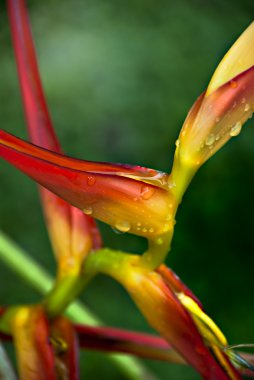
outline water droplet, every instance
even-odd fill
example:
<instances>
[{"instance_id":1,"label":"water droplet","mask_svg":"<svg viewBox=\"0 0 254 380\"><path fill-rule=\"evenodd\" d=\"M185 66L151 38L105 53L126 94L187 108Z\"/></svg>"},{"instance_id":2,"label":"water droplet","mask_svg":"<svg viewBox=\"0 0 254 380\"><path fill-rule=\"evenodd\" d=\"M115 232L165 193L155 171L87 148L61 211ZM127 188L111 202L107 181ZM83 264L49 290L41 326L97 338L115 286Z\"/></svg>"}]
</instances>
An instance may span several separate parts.
<instances>
[{"instance_id":1,"label":"water droplet","mask_svg":"<svg viewBox=\"0 0 254 380\"><path fill-rule=\"evenodd\" d=\"M234 137L238 135L239 135L239 134L241 131L242 126L241 122L237 122L231 129L230 132L230 136Z\"/></svg>"},{"instance_id":2,"label":"water droplet","mask_svg":"<svg viewBox=\"0 0 254 380\"><path fill-rule=\"evenodd\" d=\"M129 222L127 221L120 221L116 223L115 228L119 233L120 230L120 234L122 231L122 233L127 232L130 230L131 226Z\"/></svg>"},{"instance_id":3,"label":"water droplet","mask_svg":"<svg viewBox=\"0 0 254 380\"><path fill-rule=\"evenodd\" d=\"M243 105L246 101L245 97L244 99L243 97L241 102Z\"/></svg>"},{"instance_id":4,"label":"water droplet","mask_svg":"<svg viewBox=\"0 0 254 380\"><path fill-rule=\"evenodd\" d=\"M85 214L90 215L93 213L93 210L91 206L88 206L84 208L83 211Z\"/></svg>"},{"instance_id":5,"label":"water droplet","mask_svg":"<svg viewBox=\"0 0 254 380\"><path fill-rule=\"evenodd\" d=\"M180 145L180 140L178 138L175 143L176 147L179 147Z\"/></svg>"},{"instance_id":6,"label":"water droplet","mask_svg":"<svg viewBox=\"0 0 254 380\"><path fill-rule=\"evenodd\" d=\"M246 112L250 110L250 105L247 103L244 108L245 113Z\"/></svg>"},{"instance_id":7,"label":"water droplet","mask_svg":"<svg viewBox=\"0 0 254 380\"><path fill-rule=\"evenodd\" d=\"M154 228L152 226L149 230L150 233L153 233L154 232Z\"/></svg>"},{"instance_id":8,"label":"water droplet","mask_svg":"<svg viewBox=\"0 0 254 380\"><path fill-rule=\"evenodd\" d=\"M159 245L162 245L164 241L163 238L160 237L156 239L156 243Z\"/></svg>"},{"instance_id":9,"label":"water droplet","mask_svg":"<svg viewBox=\"0 0 254 380\"><path fill-rule=\"evenodd\" d=\"M215 138L214 134L211 134L206 138L205 143L208 147L209 146L213 145L214 141L215 143Z\"/></svg>"},{"instance_id":10,"label":"water droplet","mask_svg":"<svg viewBox=\"0 0 254 380\"><path fill-rule=\"evenodd\" d=\"M155 190L154 188L146 185L143 185L141 188L141 197L145 200L149 200L152 196L154 194Z\"/></svg>"},{"instance_id":11,"label":"water droplet","mask_svg":"<svg viewBox=\"0 0 254 380\"><path fill-rule=\"evenodd\" d=\"M216 135L215 140L218 141L220 139L220 135L218 135L220 134Z\"/></svg>"},{"instance_id":12,"label":"water droplet","mask_svg":"<svg viewBox=\"0 0 254 380\"><path fill-rule=\"evenodd\" d=\"M147 228L143 228L142 230L145 234L147 232Z\"/></svg>"},{"instance_id":13,"label":"water droplet","mask_svg":"<svg viewBox=\"0 0 254 380\"><path fill-rule=\"evenodd\" d=\"M112 231L117 234L120 235L125 233L113 227L111 227Z\"/></svg>"},{"instance_id":14,"label":"water droplet","mask_svg":"<svg viewBox=\"0 0 254 380\"><path fill-rule=\"evenodd\" d=\"M171 183L170 181L168 185L169 189L172 189L176 187L176 183L171 181Z\"/></svg>"},{"instance_id":15,"label":"water droplet","mask_svg":"<svg viewBox=\"0 0 254 380\"><path fill-rule=\"evenodd\" d=\"M170 223L165 223L164 226L163 231L166 232L170 230L171 228L171 227Z\"/></svg>"},{"instance_id":16,"label":"water droplet","mask_svg":"<svg viewBox=\"0 0 254 380\"><path fill-rule=\"evenodd\" d=\"M90 176L88 176L87 181L88 186L93 186L95 184L96 180L94 177Z\"/></svg>"},{"instance_id":17,"label":"water droplet","mask_svg":"<svg viewBox=\"0 0 254 380\"><path fill-rule=\"evenodd\" d=\"M230 87L232 88L236 88L238 85L236 81L235 80L231 80L230 83Z\"/></svg>"},{"instance_id":18,"label":"water droplet","mask_svg":"<svg viewBox=\"0 0 254 380\"><path fill-rule=\"evenodd\" d=\"M170 214L167 215L165 220L168 221L170 221L172 219L172 215Z\"/></svg>"}]
</instances>

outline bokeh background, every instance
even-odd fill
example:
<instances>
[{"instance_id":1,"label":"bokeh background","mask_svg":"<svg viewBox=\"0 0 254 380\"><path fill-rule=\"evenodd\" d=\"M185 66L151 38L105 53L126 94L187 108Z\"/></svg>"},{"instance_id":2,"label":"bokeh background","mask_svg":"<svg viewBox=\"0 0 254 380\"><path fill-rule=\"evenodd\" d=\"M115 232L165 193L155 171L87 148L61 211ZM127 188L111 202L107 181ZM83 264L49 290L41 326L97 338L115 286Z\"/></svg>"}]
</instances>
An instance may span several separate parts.
<instances>
[{"instance_id":1,"label":"bokeh background","mask_svg":"<svg viewBox=\"0 0 254 380\"><path fill-rule=\"evenodd\" d=\"M254 1L210 0L157 0L83 0L62 0L40 1L28 1L44 86L57 133L66 152L75 157L93 160L138 164L166 171L170 170L174 149L174 144L188 109L206 86L210 77L226 50L254 18ZM188 191L178 213L173 246L167 262L201 299L207 310L229 338L230 343L254 343L254 255L254 151L253 120L250 120L239 137L230 142L200 170ZM55 265L43 220L35 184L4 162L0 162L0 227L53 274ZM4 1L0 1L0 112L1 128L26 139L24 121ZM151 331L123 289L109 278L100 276L89 287L81 299L107 324L144 331ZM1 263L0 268L0 304L36 302L40 297ZM82 379L124 379L122 373L108 362L104 355L86 352L82 357ZM146 242L131 235L117 235L107 226L101 225L105 245L141 253ZM179 366L147 361L147 365L157 374L159 379L192 380L199 378L193 370Z\"/></svg>"}]
</instances>

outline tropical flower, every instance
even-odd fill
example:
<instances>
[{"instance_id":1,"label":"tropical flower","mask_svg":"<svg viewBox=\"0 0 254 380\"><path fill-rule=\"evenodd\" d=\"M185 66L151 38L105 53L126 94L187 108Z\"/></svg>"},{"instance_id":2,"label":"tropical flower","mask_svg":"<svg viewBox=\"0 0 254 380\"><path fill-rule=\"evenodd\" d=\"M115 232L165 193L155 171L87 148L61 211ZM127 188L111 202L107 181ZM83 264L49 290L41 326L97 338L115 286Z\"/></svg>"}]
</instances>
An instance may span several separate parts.
<instances>
[{"instance_id":1,"label":"tropical flower","mask_svg":"<svg viewBox=\"0 0 254 380\"><path fill-rule=\"evenodd\" d=\"M175 158L172 173L172 180L179 188L177 191L180 197L181 197L193 176L201 165L219 150L229 139L238 135L241 131L243 125L252 115L254 111L254 93L253 89L254 77L254 51L253 47L254 35L254 23L252 23L237 40L224 57L216 69L206 90L197 100L189 112L183 126L176 144Z\"/></svg>"},{"instance_id":2,"label":"tropical flower","mask_svg":"<svg viewBox=\"0 0 254 380\"><path fill-rule=\"evenodd\" d=\"M123 285L148 321L172 346L185 361L190 364L207 380L241 379L238 369L246 362L227 349L228 343L222 332L204 311L200 302L172 271L164 266L163 262L170 248L174 228L176 211L186 189L199 167L233 136L239 134L243 123L252 115L254 103L254 53L251 47L254 37L254 23L247 29L228 52L216 71L207 89L198 99L188 115L176 144L175 157L171 174L144 167L79 160L63 155L53 129L42 88L24 0L9 0L8 4L15 52L31 144L0 130L0 156L26 174L40 185L43 206L58 265L58 275L55 286L40 305L18 307L7 311L3 317L5 330L13 335L19 361L21 379L40 379L40 373L45 373L44 379L66 378L77 379L76 351L76 334L72 325L60 315L90 279L100 272L111 276ZM101 240L93 218L103 221L119 231L146 237L149 243L147 251L141 256L101 248Z\"/></svg>"}]
</instances>

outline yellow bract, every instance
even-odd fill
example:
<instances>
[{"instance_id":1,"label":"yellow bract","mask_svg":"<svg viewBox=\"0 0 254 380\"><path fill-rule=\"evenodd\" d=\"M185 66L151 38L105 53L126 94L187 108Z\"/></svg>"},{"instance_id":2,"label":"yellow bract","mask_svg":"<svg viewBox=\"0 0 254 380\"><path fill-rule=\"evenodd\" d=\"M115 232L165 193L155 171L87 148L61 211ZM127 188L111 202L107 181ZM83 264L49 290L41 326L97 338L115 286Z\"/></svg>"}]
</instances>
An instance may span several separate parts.
<instances>
[{"instance_id":1,"label":"yellow bract","mask_svg":"<svg viewBox=\"0 0 254 380\"><path fill-rule=\"evenodd\" d=\"M173 167L171 175L169 178L169 184L172 188L172 192L177 199L181 199L187 187L198 169L228 141L232 138L240 134L243 124L251 117L254 111L254 23L252 23L238 39L225 56L215 71L207 90L196 101L188 114L184 123L177 141Z\"/></svg>"},{"instance_id":2,"label":"yellow bract","mask_svg":"<svg viewBox=\"0 0 254 380\"><path fill-rule=\"evenodd\" d=\"M254 22L252 22L249 27L245 30L233 45L225 55L213 75L206 92L206 96L207 96L214 91L219 87L254 65Z\"/></svg>"}]
</instances>

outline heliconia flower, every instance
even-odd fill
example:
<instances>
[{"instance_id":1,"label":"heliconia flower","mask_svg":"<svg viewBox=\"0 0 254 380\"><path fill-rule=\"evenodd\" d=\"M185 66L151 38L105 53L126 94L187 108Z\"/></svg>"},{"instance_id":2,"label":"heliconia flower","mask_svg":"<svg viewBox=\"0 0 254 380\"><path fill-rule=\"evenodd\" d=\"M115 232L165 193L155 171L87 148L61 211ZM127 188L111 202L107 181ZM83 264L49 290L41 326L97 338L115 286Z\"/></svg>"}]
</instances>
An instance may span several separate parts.
<instances>
[{"instance_id":1,"label":"heliconia flower","mask_svg":"<svg viewBox=\"0 0 254 380\"><path fill-rule=\"evenodd\" d=\"M94 327L83 325L72 325L66 318L60 317L56 317L50 324L47 330L50 335L47 340L47 346L49 341L53 349L56 375L58 379L65 379L74 380L78 379L77 358L78 358L77 347L77 340L76 336L78 336L78 342L80 347L85 349L109 352L119 352L150 359L170 362L180 364L187 364L183 357L180 356L167 341L158 336L131 331L108 327ZM240 373L252 377L254 376L252 363L254 359L253 355L241 352L235 355L235 362ZM166 279L168 276L179 283L176 287L186 289L188 294L188 289L172 271L164 266L160 269L163 273ZM0 339L4 341L10 341L14 338L7 333L0 332ZM15 312L14 317L12 312L11 319L12 331L14 325L17 321L17 312ZM31 314L31 308L22 307L22 310L27 309ZM232 354L231 345L227 350ZM222 352L223 358L224 360L226 355ZM23 325L26 329L26 324ZM5 312L8 312L8 308Z\"/></svg>"},{"instance_id":2,"label":"heliconia flower","mask_svg":"<svg viewBox=\"0 0 254 380\"><path fill-rule=\"evenodd\" d=\"M47 318L44 309L39 305L33 306L23 306L13 309L7 310L7 314L9 313L8 323L10 331L14 341L17 355L19 375L20 380L78 380L79 376L78 365L78 345L77 334L74 326L65 317L58 317L50 322Z\"/></svg>"},{"instance_id":3,"label":"heliconia flower","mask_svg":"<svg viewBox=\"0 0 254 380\"><path fill-rule=\"evenodd\" d=\"M101 271L112 276L124 286L152 327L160 333L186 362L190 364L207 380L242 379L232 363L230 355L226 352L227 340L214 322L207 316L198 300L173 272L161 265L162 257L152 267L155 271L145 264L144 258L149 261L149 249L156 242L156 253L165 242L169 243L172 235L177 207L186 188L197 169L231 137L239 133L243 122L251 115L254 102L253 80L254 72L252 54L245 54L252 41L253 25L241 36L217 69L206 92L200 96L188 115L178 140L173 167L172 175L143 167L85 161L68 157L62 154L51 125L40 81L34 50L23 0L9 0L9 11L22 91L28 124L33 145L0 130L0 156L54 194L41 190L52 240L59 260L60 270L64 273L70 267L79 270L85 256L86 260L82 274L88 278ZM25 307L18 310L13 320L12 328L20 362L27 363L26 354L22 354L26 336L34 372L38 377L38 369L48 363L49 379L54 379L55 373L51 374L52 360L58 349L65 349L69 342L71 350L63 355L63 359L57 362L58 376L65 376L67 370L75 361L75 335L67 321L61 318L56 320L49 327L41 307ZM140 257L107 250L93 251L92 256L86 253L99 245L92 216L110 225L121 232L128 232L148 238L150 244L147 255ZM39 356L40 349L45 343L45 336L51 336L52 347L47 348L40 363ZM37 328L41 329L42 344L37 344L36 336ZM239 51L245 58L237 65ZM21 370L26 376L26 366L21 364ZM69 206L66 202L78 208L81 212ZM83 237L83 225L87 235ZM170 247L166 243L165 252ZM41 377L30 378L36 380Z\"/></svg>"},{"instance_id":4,"label":"heliconia flower","mask_svg":"<svg viewBox=\"0 0 254 380\"><path fill-rule=\"evenodd\" d=\"M191 109L185 121L176 144L176 149L172 175L170 180L176 188L175 192L181 197L193 176L201 165L225 144L230 138L238 135L241 131L242 126L252 115L254 111L254 23L252 23L238 39L227 53L216 70L209 84L207 89L197 100Z\"/></svg>"},{"instance_id":5,"label":"heliconia flower","mask_svg":"<svg viewBox=\"0 0 254 380\"><path fill-rule=\"evenodd\" d=\"M11 321L11 330L14 341L18 363L19 377L20 380L57 380L55 369L55 362L53 349L49 339L49 325L41 306L28 307L24 306L17 309Z\"/></svg>"},{"instance_id":6,"label":"heliconia flower","mask_svg":"<svg viewBox=\"0 0 254 380\"><path fill-rule=\"evenodd\" d=\"M87 259L86 263L88 270L93 266L100 270L101 272L111 276L122 284L128 292L144 316L152 327L183 357L185 361L193 366L205 380L232 380L241 379L241 376L231 363L229 356L225 354L224 349L227 345L226 339L214 322L204 313L196 299L184 284L170 271L163 267L156 272L145 268L141 265L139 256L128 257L128 255L122 255L122 257L108 250L96 252ZM109 257L114 263L114 268L109 262ZM190 301L188 305L186 301Z\"/></svg>"},{"instance_id":7,"label":"heliconia flower","mask_svg":"<svg viewBox=\"0 0 254 380\"><path fill-rule=\"evenodd\" d=\"M22 94L23 102L30 138L33 143L56 152L61 152L61 148L54 131L42 87L37 62L35 50L30 29L28 16L24 0L8 0L7 2L15 55ZM48 228L56 257L58 261L58 271L62 275L66 272L77 272L85 257L92 248L98 248L101 244L101 239L93 218L84 214L44 188L40 188L41 197Z\"/></svg>"},{"instance_id":8,"label":"heliconia flower","mask_svg":"<svg viewBox=\"0 0 254 380\"><path fill-rule=\"evenodd\" d=\"M5 132L0 129L0 156L8 161L39 183L85 213L105 222L122 232L131 232L138 235L155 238L172 230L174 223L171 216L175 208L174 199L167 187L166 174L155 171L155 170L116 164L98 163L73 159L59 154L53 153L25 142Z\"/></svg>"}]
</instances>

